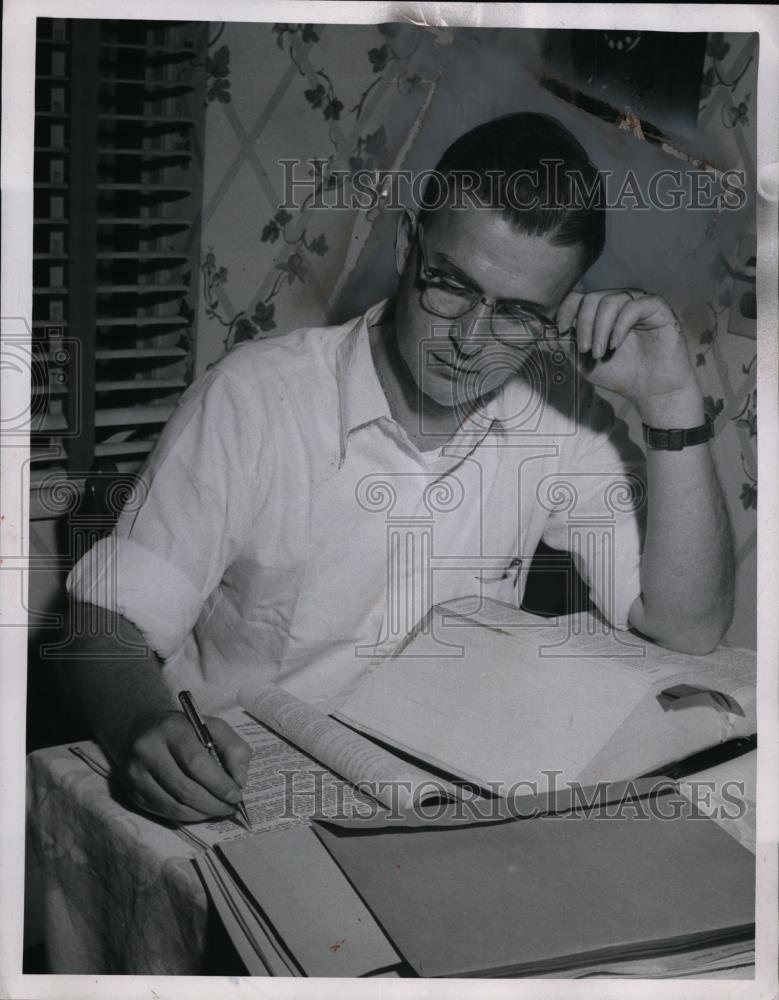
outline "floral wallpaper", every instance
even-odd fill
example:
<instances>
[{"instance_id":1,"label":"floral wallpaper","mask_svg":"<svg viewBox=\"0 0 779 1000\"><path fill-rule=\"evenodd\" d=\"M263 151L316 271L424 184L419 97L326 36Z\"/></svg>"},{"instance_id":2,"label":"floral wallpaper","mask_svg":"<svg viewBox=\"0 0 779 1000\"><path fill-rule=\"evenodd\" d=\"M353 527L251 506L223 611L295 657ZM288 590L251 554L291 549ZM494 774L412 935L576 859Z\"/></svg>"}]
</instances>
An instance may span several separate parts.
<instances>
[{"instance_id":1,"label":"floral wallpaper","mask_svg":"<svg viewBox=\"0 0 779 1000\"><path fill-rule=\"evenodd\" d=\"M342 322L392 290L392 234L397 214L381 204L367 211L332 206L356 170L426 169L453 137L480 120L521 107L555 114L587 143L598 142L606 165L654 168L679 165L679 160L626 131L593 118L540 87L539 43L533 31L418 28L411 25L230 24L213 27L206 61L207 101L196 375L242 340L277 335L300 326ZM733 522L738 564L736 617L727 639L732 645L755 645L757 450L756 345L754 327L754 172L757 36L711 34L708 41L701 83L696 144L718 169L744 168L749 182L745 209L716 217L680 212L669 237L668 218L659 222L632 216L612 219L607 252L590 274L595 286L610 287L640 275L639 287L653 287L665 294L683 320L690 349L716 431L714 452ZM289 202L282 161L292 161L301 196ZM682 264L667 267L671 246Z\"/></svg>"},{"instance_id":2,"label":"floral wallpaper","mask_svg":"<svg viewBox=\"0 0 779 1000\"><path fill-rule=\"evenodd\" d=\"M419 47L431 47L436 36L407 30L396 24L383 24L371 29L375 44L363 49L350 49L350 73L338 81L319 62L320 56L333 57L320 46L323 28L309 24L277 24L253 27L264 34L264 46L272 44L286 57L299 75L297 94L306 105L295 114L296 123L301 112L315 115L325 127L326 141L312 154L310 146L301 149L301 159L317 159L311 188L294 215L285 208L275 208L259 221L259 242L273 248L272 277L249 307L236 309L227 306L225 290L229 277L229 267L218 261L215 247L206 250L202 268L205 317L221 327L224 350L246 339L263 336L279 329L278 303L305 284L321 258L333 252L326 233L318 228L322 214L306 210L325 191L331 204L357 170L376 170L388 163L387 126L382 122L370 128L371 95L378 96L389 82L398 98L409 97L419 90L422 77L412 61ZM209 79L208 100L230 104L230 46L223 43L207 60ZM355 28L363 40L367 29Z\"/></svg>"},{"instance_id":3,"label":"floral wallpaper","mask_svg":"<svg viewBox=\"0 0 779 1000\"><path fill-rule=\"evenodd\" d=\"M738 391L734 392L728 368L727 348L723 342L727 337L728 321L732 311L741 308L733 293L736 282L751 284L754 310L755 260L729 260L722 254L715 262L711 273L710 321L700 334L696 363L699 368L712 364L718 371L723 395L706 395L707 406L711 416L716 418L726 410L727 397L731 396L726 417L738 428L740 444L740 461L743 472L740 500L745 510L755 510L757 506L757 390L754 386L757 356L755 350L748 362L741 362L739 374L745 377ZM754 149L753 96L756 90L757 41L753 36L746 48L741 48L736 40L730 41L721 33L713 33L708 40L706 64L702 80L699 117L705 114L716 130L739 133L734 139L747 156ZM754 170L754 155L744 164L749 172ZM755 336L754 323L751 328L751 337Z\"/></svg>"}]
</instances>

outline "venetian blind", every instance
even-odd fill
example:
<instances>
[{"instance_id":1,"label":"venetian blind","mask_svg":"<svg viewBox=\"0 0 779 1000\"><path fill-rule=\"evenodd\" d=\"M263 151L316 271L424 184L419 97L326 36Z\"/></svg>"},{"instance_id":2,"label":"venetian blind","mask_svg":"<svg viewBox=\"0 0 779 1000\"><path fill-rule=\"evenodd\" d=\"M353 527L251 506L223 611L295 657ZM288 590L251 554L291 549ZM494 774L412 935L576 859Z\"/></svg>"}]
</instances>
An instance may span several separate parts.
<instances>
[{"instance_id":1,"label":"venetian blind","mask_svg":"<svg viewBox=\"0 0 779 1000\"><path fill-rule=\"evenodd\" d=\"M120 473L133 473L140 467L191 376L193 365L193 319L196 302L199 249L197 227L201 196L201 150L205 81L203 62L206 26L183 22L39 19L36 72L34 272L33 277L34 413L31 484L45 487L63 476L80 482L96 467L113 463Z\"/></svg>"}]
</instances>

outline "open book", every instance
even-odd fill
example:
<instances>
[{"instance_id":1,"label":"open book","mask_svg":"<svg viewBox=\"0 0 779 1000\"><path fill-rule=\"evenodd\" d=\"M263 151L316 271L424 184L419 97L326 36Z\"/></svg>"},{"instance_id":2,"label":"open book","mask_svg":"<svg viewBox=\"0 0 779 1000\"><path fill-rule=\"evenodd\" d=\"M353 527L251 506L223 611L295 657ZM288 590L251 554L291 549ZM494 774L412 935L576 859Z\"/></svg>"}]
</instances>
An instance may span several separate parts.
<instances>
[{"instance_id":1,"label":"open book","mask_svg":"<svg viewBox=\"0 0 779 1000\"><path fill-rule=\"evenodd\" d=\"M671 652L628 633L618 633L589 614L548 621L495 601L463 598L435 608L410 641L366 676L334 716L342 722L426 763L501 795L536 791L567 782L620 781L661 769L669 763L725 741L756 733L754 652L722 648L703 658Z\"/></svg>"}]
</instances>

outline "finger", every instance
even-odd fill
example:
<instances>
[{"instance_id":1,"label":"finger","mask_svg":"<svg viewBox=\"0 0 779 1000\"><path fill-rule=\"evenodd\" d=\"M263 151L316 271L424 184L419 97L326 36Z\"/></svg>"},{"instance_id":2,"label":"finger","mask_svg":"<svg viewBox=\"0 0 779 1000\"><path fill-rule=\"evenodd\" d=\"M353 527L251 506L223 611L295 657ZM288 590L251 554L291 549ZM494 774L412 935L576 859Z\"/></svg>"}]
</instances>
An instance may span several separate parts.
<instances>
[{"instance_id":1,"label":"finger","mask_svg":"<svg viewBox=\"0 0 779 1000\"><path fill-rule=\"evenodd\" d=\"M598 366L598 362L589 354L584 355L577 352L575 359L576 370L588 381L591 374Z\"/></svg>"},{"instance_id":2,"label":"finger","mask_svg":"<svg viewBox=\"0 0 779 1000\"><path fill-rule=\"evenodd\" d=\"M570 292L563 300L558 308L556 318L558 327L561 333L568 331L573 325L576 318L580 303L583 297L582 293L576 292Z\"/></svg>"},{"instance_id":3,"label":"finger","mask_svg":"<svg viewBox=\"0 0 779 1000\"><path fill-rule=\"evenodd\" d=\"M645 297L627 301L620 310L612 329L609 347L615 350L620 347L634 326L647 315L649 298ZM654 311L654 306L650 306L649 312Z\"/></svg>"},{"instance_id":4,"label":"finger","mask_svg":"<svg viewBox=\"0 0 779 1000\"><path fill-rule=\"evenodd\" d=\"M209 719L209 726L218 748L222 760L235 781L241 788L245 786L248 774L248 769L251 757L251 749L246 741L241 738L230 725L218 718Z\"/></svg>"},{"instance_id":5,"label":"finger","mask_svg":"<svg viewBox=\"0 0 779 1000\"><path fill-rule=\"evenodd\" d=\"M617 293L605 295L598 304L594 320L591 349L593 358L598 359L602 358L610 345L610 338L615 322L620 310L627 302L631 301L630 296L626 291Z\"/></svg>"},{"instance_id":6,"label":"finger","mask_svg":"<svg viewBox=\"0 0 779 1000\"><path fill-rule=\"evenodd\" d=\"M169 759L173 764L172 768L162 754L157 767L153 772L163 786L182 803L214 815L223 815L231 813L242 797L241 789L200 743L193 732L189 731L183 738L173 739L168 743ZM164 763L167 767L163 781L161 768Z\"/></svg>"},{"instance_id":7,"label":"finger","mask_svg":"<svg viewBox=\"0 0 779 1000\"><path fill-rule=\"evenodd\" d=\"M163 788L147 769L135 764L129 767L125 785L128 796L132 802L144 811L174 822L193 822L202 821L210 818L207 814L182 804Z\"/></svg>"},{"instance_id":8,"label":"finger","mask_svg":"<svg viewBox=\"0 0 779 1000\"><path fill-rule=\"evenodd\" d=\"M580 353L585 353L591 350L592 345L593 327L595 317L599 303L602 297L602 293L589 293L582 298L576 318L576 339Z\"/></svg>"}]
</instances>

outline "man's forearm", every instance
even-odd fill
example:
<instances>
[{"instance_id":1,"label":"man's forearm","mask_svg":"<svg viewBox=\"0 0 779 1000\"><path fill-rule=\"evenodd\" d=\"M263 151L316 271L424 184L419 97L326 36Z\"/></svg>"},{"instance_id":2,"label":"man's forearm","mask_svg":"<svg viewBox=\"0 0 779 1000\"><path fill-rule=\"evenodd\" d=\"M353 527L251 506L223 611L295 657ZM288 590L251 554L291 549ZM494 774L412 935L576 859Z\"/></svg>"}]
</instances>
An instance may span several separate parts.
<instances>
[{"instance_id":1,"label":"man's forearm","mask_svg":"<svg viewBox=\"0 0 779 1000\"><path fill-rule=\"evenodd\" d=\"M733 606L734 562L731 527L709 445L699 444L675 451L649 449L647 457L648 504L646 537L641 569L642 594L630 610L630 620L632 625L662 645L685 652L706 653L717 645L731 621ZM638 408L643 421L651 427L691 427L704 423L704 409L700 391L694 389L671 398L652 400Z\"/></svg>"},{"instance_id":2,"label":"man's forearm","mask_svg":"<svg viewBox=\"0 0 779 1000\"><path fill-rule=\"evenodd\" d=\"M133 624L120 616L95 607L73 607L72 623L90 621L90 635L82 625L74 640L74 658L63 662L60 668L60 678L65 698L84 719L95 737L113 758L124 752L133 735L144 722L176 708L163 682L158 659L147 647L142 635ZM137 652L131 646L141 647Z\"/></svg>"}]
</instances>

